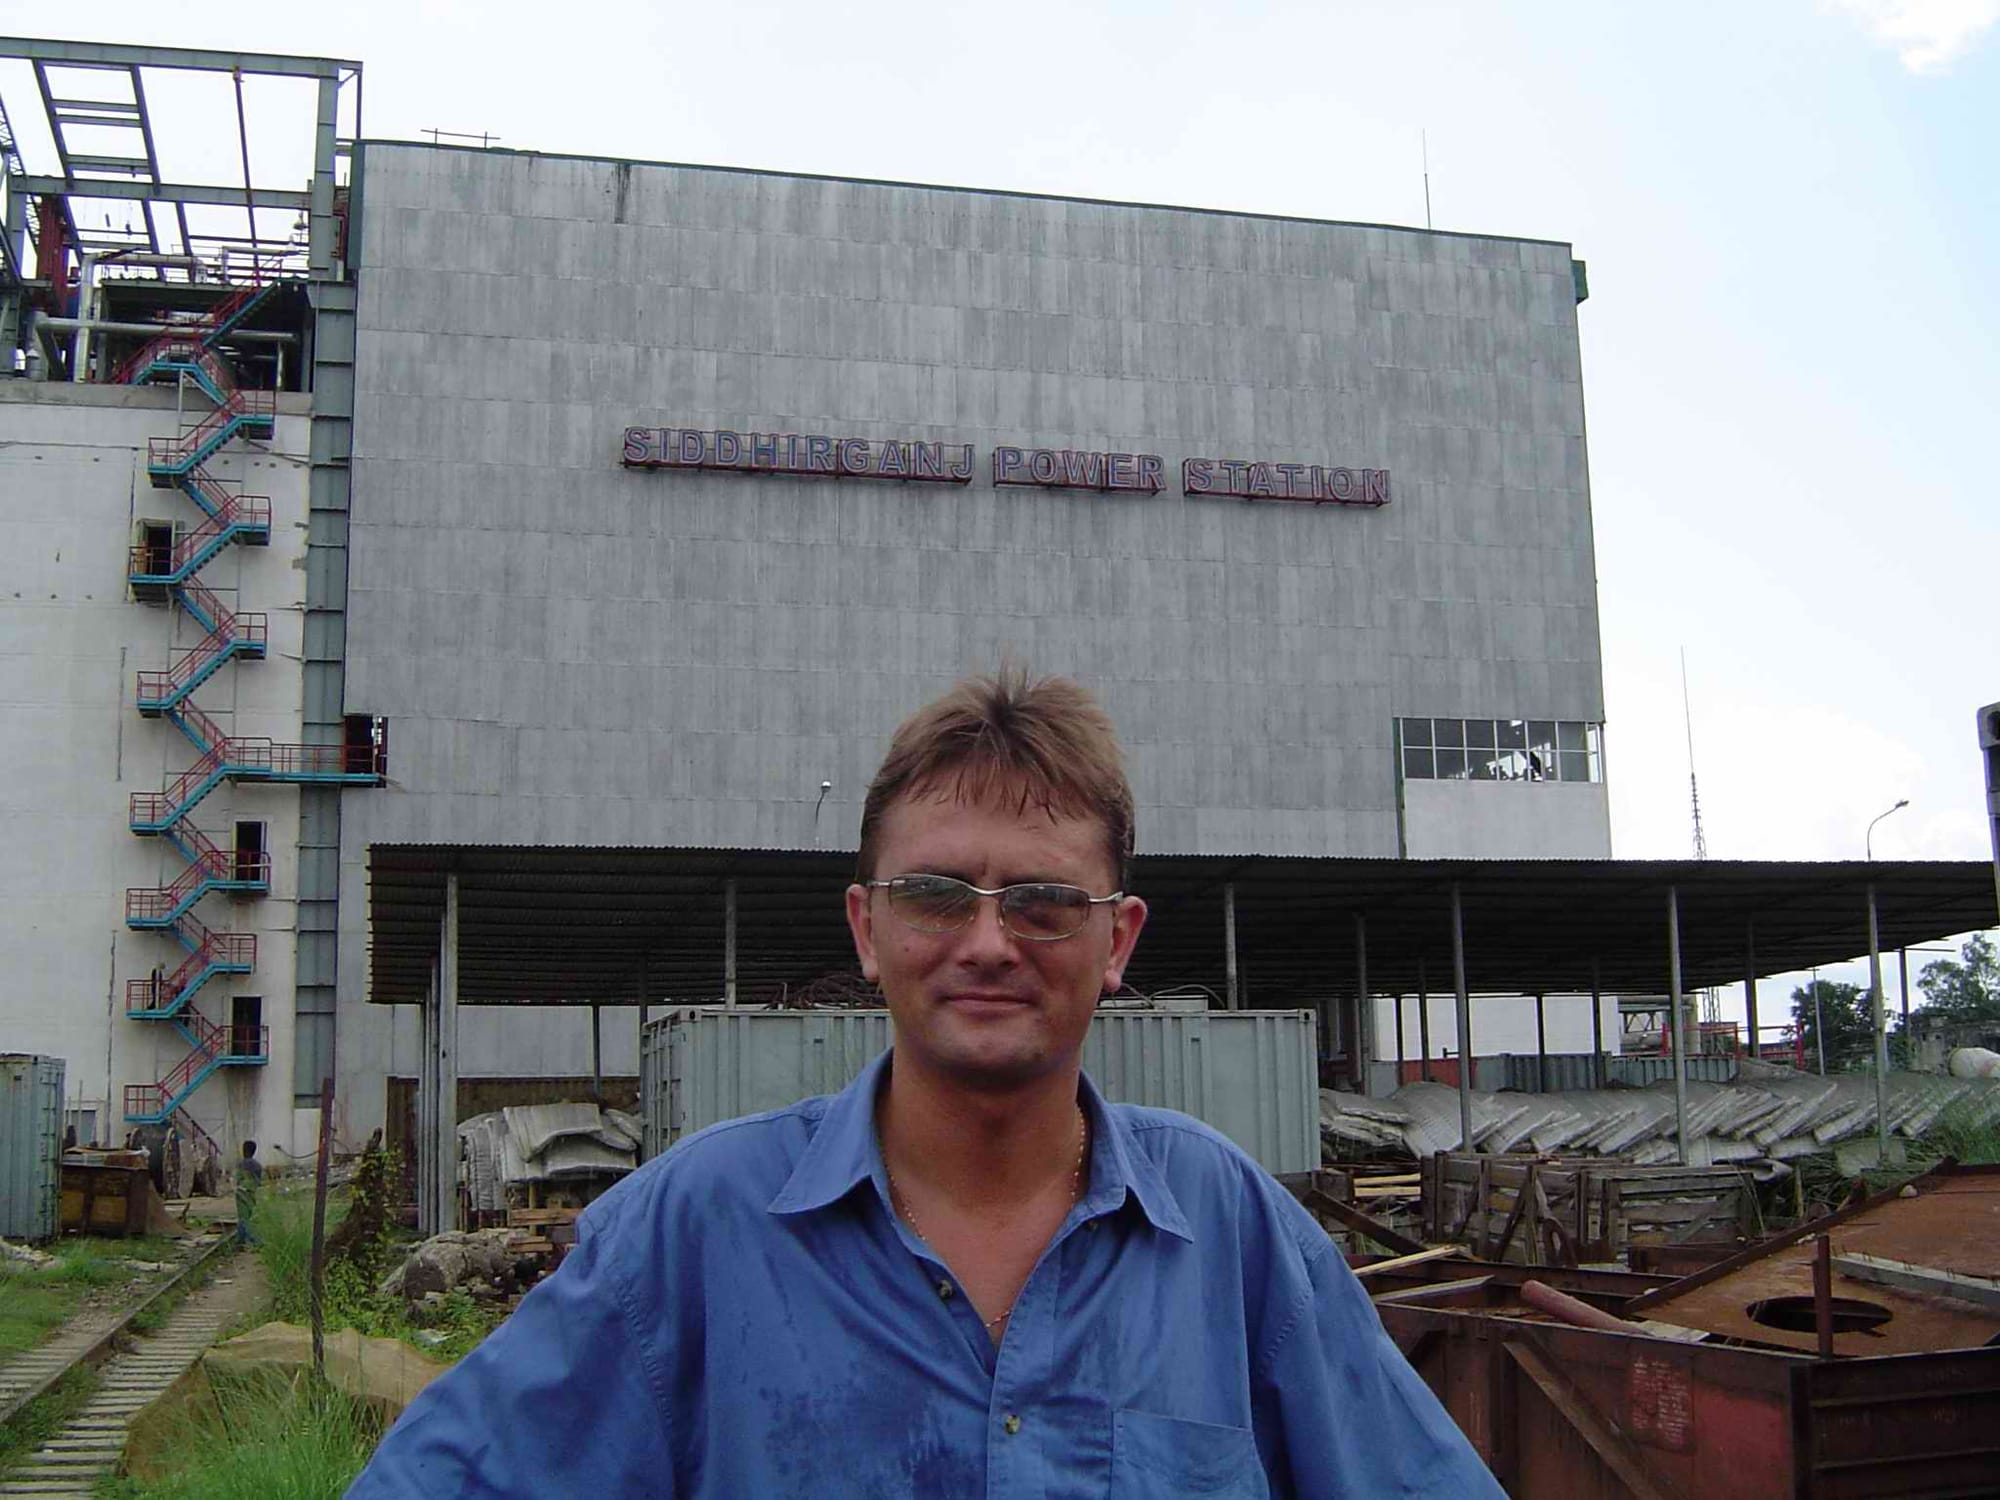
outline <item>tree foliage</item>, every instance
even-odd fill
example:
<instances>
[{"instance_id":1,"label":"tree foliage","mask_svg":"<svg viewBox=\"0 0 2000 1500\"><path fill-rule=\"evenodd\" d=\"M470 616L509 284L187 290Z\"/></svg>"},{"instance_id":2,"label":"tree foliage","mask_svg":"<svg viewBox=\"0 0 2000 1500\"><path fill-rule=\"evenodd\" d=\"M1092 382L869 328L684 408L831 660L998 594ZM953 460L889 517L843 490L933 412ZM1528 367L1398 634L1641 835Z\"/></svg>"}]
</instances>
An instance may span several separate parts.
<instances>
[{"instance_id":1,"label":"tree foliage","mask_svg":"<svg viewBox=\"0 0 2000 1500\"><path fill-rule=\"evenodd\" d=\"M1817 1068L1821 1025L1825 1028L1825 1070L1830 1073L1871 1066L1874 1053L1871 1008L1867 989L1840 981L1818 980L1793 990L1793 1014L1802 1038L1807 1068Z\"/></svg>"},{"instance_id":2,"label":"tree foliage","mask_svg":"<svg viewBox=\"0 0 2000 1500\"><path fill-rule=\"evenodd\" d=\"M2000 956L1990 935L1975 935L1962 945L1959 960L1938 960L1924 966L1917 985L1924 997L1921 1009L1927 1018L1948 1023L2000 1021Z\"/></svg>"}]
</instances>

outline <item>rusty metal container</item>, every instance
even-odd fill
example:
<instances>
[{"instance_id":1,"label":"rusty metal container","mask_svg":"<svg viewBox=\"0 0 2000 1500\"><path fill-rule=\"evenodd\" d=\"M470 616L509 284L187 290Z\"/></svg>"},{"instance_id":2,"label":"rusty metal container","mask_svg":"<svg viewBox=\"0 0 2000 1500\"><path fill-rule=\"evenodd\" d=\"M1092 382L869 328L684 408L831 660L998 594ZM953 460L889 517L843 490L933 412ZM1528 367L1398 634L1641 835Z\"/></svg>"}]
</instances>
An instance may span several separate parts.
<instances>
[{"instance_id":1,"label":"rusty metal container","mask_svg":"<svg viewBox=\"0 0 2000 1500\"><path fill-rule=\"evenodd\" d=\"M1513 1496L1569 1500L1641 1496L1734 1500L1821 1497L1992 1495L2000 1484L2000 1348L1825 1362L1772 1351L1684 1343L1497 1317L1482 1312L1378 1303L1385 1326Z\"/></svg>"}]
</instances>

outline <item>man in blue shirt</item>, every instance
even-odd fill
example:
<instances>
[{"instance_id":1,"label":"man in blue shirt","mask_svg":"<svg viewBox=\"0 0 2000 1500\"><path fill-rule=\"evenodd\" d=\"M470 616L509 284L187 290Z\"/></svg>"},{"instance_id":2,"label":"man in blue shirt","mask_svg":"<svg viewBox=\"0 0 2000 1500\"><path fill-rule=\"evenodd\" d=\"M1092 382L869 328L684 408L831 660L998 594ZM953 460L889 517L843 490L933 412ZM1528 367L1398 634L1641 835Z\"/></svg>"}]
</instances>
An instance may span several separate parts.
<instances>
[{"instance_id":1,"label":"man in blue shirt","mask_svg":"<svg viewBox=\"0 0 2000 1500\"><path fill-rule=\"evenodd\" d=\"M1186 1115L1104 1102L1080 1071L1081 1048L1100 994L1117 989L1147 913L1122 887L1132 850L1132 800L1109 719L1076 683L1006 673L961 684L900 727L867 796L848 914L864 976L880 984L892 1014L895 1046L841 1094L702 1131L635 1174L584 1214L576 1250L501 1329L416 1400L350 1495L964 1496L1021 1497L1497 1496L1500 1492L1463 1436L1397 1351L1327 1235L1240 1148Z\"/></svg>"}]
</instances>

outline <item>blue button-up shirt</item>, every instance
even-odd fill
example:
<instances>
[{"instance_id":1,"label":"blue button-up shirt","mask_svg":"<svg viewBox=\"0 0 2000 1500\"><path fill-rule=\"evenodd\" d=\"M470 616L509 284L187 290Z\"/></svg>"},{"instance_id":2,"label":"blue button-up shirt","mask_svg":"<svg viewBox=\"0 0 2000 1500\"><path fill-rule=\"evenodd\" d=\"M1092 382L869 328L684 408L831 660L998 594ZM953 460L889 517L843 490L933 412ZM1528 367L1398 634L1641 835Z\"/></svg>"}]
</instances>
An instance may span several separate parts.
<instances>
[{"instance_id":1,"label":"blue button-up shirt","mask_svg":"<svg viewBox=\"0 0 2000 1500\"><path fill-rule=\"evenodd\" d=\"M637 1172L582 1215L575 1251L484 1344L422 1393L384 1441L350 1496L815 1496L1038 1497L1497 1496L1501 1493L1457 1427L1388 1339L1367 1297L1322 1229L1242 1151L1209 1127L1176 1112L1105 1103L1086 1079L1081 1099L1093 1125L1088 1187L1033 1268L997 1347L947 1265L893 1213L873 1116L889 1053L842 1093L700 1132Z\"/></svg>"}]
</instances>

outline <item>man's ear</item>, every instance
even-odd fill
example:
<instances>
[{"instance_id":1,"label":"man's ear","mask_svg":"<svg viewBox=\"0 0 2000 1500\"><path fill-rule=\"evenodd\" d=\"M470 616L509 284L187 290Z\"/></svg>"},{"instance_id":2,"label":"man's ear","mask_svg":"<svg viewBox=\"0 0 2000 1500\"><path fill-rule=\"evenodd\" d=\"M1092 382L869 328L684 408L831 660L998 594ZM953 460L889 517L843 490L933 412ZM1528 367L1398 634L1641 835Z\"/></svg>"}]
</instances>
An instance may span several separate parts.
<instances>
[{"instance_id":1,"label":"man's ear","mask_svg":"<svg viewBox=\"0 0 2000 1500\"><path fill-rule=\"evenodd\" d=\"M1146 903L1140 897L1128 896L1123 898L1114 910L1112 940L1103 977L1103 993L1109 994L1117 991L1123 983L1123 977L1148 914Z\"/></svg>"},{"instance_id":2,"label":"man's ear","mask_svg":"<svg viewBox=\"0 0 2000 1500\"><path fill-rule=\"evenodd\" d=\"M846 889L846 914L863 977L871 983L879 983L879 967L876 960L872 923L872 892L868 887L858 884L850 884Z\"/></svg>"}]
</instances>

